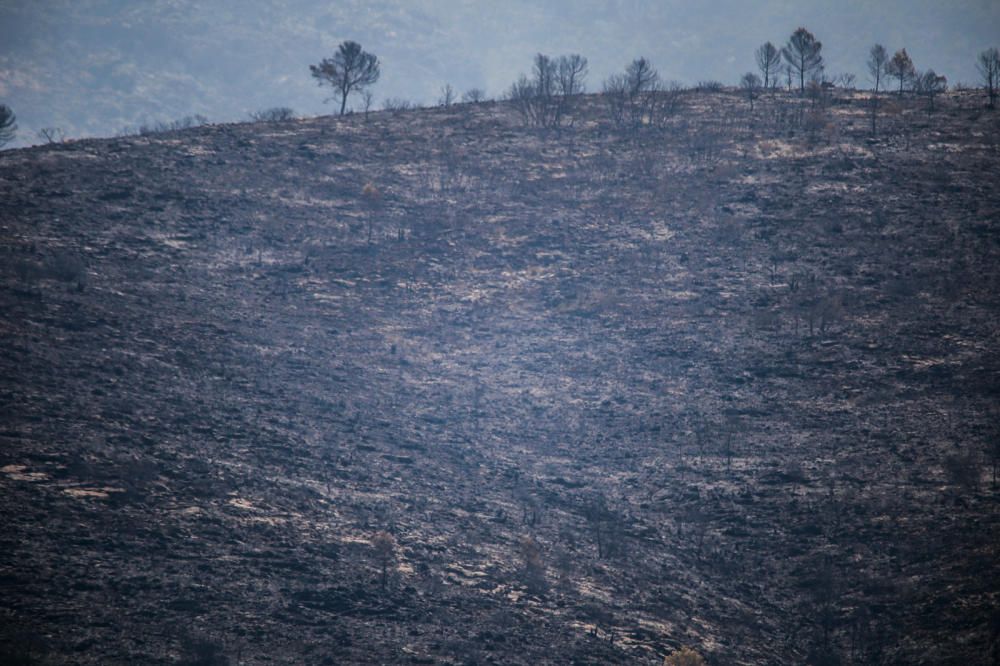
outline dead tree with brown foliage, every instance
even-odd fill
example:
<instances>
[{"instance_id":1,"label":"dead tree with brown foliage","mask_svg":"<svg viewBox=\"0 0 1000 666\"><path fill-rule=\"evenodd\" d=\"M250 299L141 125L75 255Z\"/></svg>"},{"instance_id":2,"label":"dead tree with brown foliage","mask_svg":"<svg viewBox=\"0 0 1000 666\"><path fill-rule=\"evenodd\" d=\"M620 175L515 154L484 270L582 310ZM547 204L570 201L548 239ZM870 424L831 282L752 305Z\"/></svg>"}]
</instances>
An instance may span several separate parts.
<instances>
[{"instance_id":1,"label":"dead tree with brown foliage","mask_svg":"<svg viewBox=\"0 0 1000 666\"><path fill-rule=\"evenodd\" d=\"M702 656L694 650L683 645L681 648L664 658L663 666L705 666L706 662Z\"/></svg>"},{"instance_id":2,"label":"dead tree with brown foliage","mask_svg":"<svg viewBox=\"0 0 1000 666\"><path fill-rule=\"evenodd\" d=\"M886 73L893 78L897 79L898 83L898 94L902 96L905 86L913 81L916 77L916 71L912 60L908 54L905 48L897 51L889 61L886 66Z\"/></svg>"},{"instance_id":3,"label":"dead tree with brown foliage","mask_svg":"<svg viewBox=\"0 0 1000 666\"><path fill-rule=\"evenodd\" d=\"M522 563L521 573L524 582L529 591L533 593L542 593L547 589L546 570L541 549L536 541L530 537L524 536L518 540L519 553Z\"/></svg>"}]
</instances>

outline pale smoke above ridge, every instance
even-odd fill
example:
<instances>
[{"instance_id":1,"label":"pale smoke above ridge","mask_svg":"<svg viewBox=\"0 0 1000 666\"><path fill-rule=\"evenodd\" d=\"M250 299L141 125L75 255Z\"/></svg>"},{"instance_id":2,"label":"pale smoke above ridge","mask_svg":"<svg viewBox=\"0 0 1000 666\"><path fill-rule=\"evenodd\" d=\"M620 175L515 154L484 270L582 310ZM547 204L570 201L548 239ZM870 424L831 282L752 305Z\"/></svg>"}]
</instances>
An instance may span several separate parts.
<instances>
[{"instance_id":1,"label":"pale smoke above ridge","mask_svg":"<svg viewBox=\"0 0 1000 666\"><path fill-rule=\"evenodd\" d=\"M387 96L433 104L445 82L460 92L472 87L485 88L491 97L500 94L520 72L528 70L533 53L581 53L590 60L589 90L597 90L602 79L641 54L651 59L664 77L688 83L713 79L732 85L753 66L753 49L767 39L780 46L798 25L809 27L823 43L828 74L855 73L860 87L867 86L864 61L868 47L877 40L891 51L905 46L919 69L933 68L954 83L976 84L975 57L984 48L1000 45L1000 4L991 0L969 0L946 3L914 0L816 2L783 0L698 2L691 0L632 1L558 0L552 2L451 0L369 1L246 0L239 2L204 0L0 0L0 101L16 111L20 128L16 145L34 144L39 127L61 127L69 137L106 136L142 124L200 113L214 122L244 120L249 112L269 106L288 106L305 115L330 113L329 91L316 88L307 67L332 53L339 41L353 38L381 58L383 75L375 90L377 108Z\"/></svg>"}]
</instances>

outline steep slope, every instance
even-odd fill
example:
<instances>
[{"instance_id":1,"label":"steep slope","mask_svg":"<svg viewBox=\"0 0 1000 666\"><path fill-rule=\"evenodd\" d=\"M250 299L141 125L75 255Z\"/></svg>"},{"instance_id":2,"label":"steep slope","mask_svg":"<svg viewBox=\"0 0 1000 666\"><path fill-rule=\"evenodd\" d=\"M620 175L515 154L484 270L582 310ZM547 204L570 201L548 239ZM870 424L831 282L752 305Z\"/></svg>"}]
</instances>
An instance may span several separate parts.
<instances>
[{"instance_id":1,"label":"steep slope","mask_svg":"<svg viewBox=\"0 0 1000 666\"><path fill-rule=\"evenodd\" d=\"M0 431L0 603L5 653L49 663L653 663L689 644L715 663L988 663L995 649L1000 515L988 465L996 461L998 373L998 121L971 92L952 95L932 114L916 99L888 104L872 139L863 98L842 92L817 109L783 96L761 101L753 115L735 94L690 93L666 128L624 133L606 124L600 97L584 99L571 129L526 130L508 107L491 105L272 124L213 126L151 137L86 141L1 155ZM394 539L384 587L374 539L383 531Z\"/></svg>"}]
</instances>

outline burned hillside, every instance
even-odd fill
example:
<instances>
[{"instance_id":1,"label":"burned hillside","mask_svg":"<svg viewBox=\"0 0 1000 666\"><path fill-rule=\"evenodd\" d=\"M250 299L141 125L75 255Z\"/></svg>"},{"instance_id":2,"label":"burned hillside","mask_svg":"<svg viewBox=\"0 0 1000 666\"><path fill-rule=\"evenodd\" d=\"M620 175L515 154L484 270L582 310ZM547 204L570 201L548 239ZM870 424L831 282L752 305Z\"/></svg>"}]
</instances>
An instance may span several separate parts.
<instances>
[{"instance_id":1,"label":"burned hillside","mask_svg":"<svg viewBox=\"0 0 1000 666\"><path fill-rule=\"evenodd\" d=\"M973 90L942 95L932 112L920 98L885 98L873 135L867 95L838 90L812 101L778 91L749 104L735 90L682 92L659 127L617 128L601 95L583 97L563 128L531 128L505 103L218 126L10 151L0 155L0 414L0 610L0 655L33 663L522 663L657 663L687 645L713 664L819 663L997 663L1000 514L997 494L1000 282L1000 119Z\"/></svg>"}]
</instances>

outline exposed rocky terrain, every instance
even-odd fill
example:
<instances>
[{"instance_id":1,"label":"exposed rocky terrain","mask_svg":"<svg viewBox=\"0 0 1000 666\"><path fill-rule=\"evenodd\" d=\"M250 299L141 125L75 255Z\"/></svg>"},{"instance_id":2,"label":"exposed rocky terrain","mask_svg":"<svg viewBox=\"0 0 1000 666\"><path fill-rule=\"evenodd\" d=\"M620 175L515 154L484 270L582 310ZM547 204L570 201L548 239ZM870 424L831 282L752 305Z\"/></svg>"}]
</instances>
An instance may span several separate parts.
<instances>
[{"instance_id":1,"label":"exposed rocky terrain","mask_svg":"<svg viewBox=\"0 0 1000 666\"><path fill-rule=\"evenodd\" d=\"M7 664L657 663L684 644L713 664L846 663L990 664L1000 659L1000 495L994 482L1000 402L1000 114L984 110L978 92L950 93L930 113L923 99L886 100L872 137L864 95L839 91L819 106L781 93L755 106L726 91L687 93L666 127L623 132L608 124L600 97L583 99L570 129L527 129L511 109L498 104L203 128L144 137L86 141L0 153L0 653Z\"/></svg>"}]
</instances>

